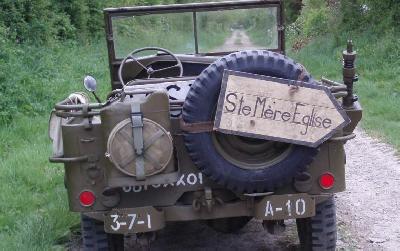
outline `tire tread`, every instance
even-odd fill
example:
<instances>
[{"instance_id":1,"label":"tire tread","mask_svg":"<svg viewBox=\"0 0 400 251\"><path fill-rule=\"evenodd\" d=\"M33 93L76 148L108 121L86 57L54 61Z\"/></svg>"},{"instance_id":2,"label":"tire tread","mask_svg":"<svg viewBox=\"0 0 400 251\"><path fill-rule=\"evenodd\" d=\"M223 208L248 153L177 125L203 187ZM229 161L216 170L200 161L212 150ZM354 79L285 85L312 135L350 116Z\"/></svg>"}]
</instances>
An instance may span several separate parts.
<instances>
[{"instance_id":1,"label":"tire tread","mask_svg":"<svg viewBox=\"0 0 400 251\"><path fill-rule=\"evenodd\" d=\"M82 214L81 217L81 225L83 248L84 251L94 251L123 250L123 235L117 235L107 234L104 230L104 223L91 218Z\"/></svg>"},{"instance_id":2,"label":"tire tread","mask_svg":"<svg viewBox=\"0 0 400 251\"><path fill-rule=\"evenodd\" d=\"M298 233L301 247L301 250L310 251L334 251L336 248L337 235L336 212L335 202L333 197L331 197L325 201L321 203L316 205L316 215L310 218L300 219L296 219Z\"/></svg>"}]
</instances>

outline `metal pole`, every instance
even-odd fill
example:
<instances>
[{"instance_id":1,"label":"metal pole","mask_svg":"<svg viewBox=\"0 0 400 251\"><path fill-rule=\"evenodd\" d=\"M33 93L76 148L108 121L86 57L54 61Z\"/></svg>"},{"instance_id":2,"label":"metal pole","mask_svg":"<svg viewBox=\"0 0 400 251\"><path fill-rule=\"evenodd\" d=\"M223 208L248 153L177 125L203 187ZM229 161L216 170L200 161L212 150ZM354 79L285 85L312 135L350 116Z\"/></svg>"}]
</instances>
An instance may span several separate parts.
<instances>
[{"instance_id":1,"label":"metal pole","mask_svg":"<svg viewBox=\"0 0 400 251\"><path fill-rule=\"evenodd\" d=\"M193 12L193 27L194 33L195 49L195 54L198 54L199 53L198 42L197 24L197 13L195 12Z\"/></svg>"},{"instance_id":2,"label":"metal pole","mask_svg":"<svg viewBox=\"0 0 400 251\"><path fill-rule=\"evenodd\" d=\"M354 95L353 91L353 87L354 83L359 79L356 75L356 71L355 62L357 54L356 51L353 51L353 44L351 40L349 40L347 44L347 48L343 53L343 81L347 88L347 94L348 95L343 98L343 106L346 107L352 107L354 102L357 101L357 97Z\"/></svg>"}]
</instances>

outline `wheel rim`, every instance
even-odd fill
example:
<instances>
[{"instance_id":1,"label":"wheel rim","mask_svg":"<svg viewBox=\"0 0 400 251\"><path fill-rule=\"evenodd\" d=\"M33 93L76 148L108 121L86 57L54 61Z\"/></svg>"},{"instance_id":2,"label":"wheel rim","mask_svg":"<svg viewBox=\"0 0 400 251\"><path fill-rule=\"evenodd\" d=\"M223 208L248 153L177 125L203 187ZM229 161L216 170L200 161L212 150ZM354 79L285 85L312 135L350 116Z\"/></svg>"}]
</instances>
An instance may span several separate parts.
<instances>
[{"instance_id":1,"label":"wheel rim","mask_svg":"<svg viewBox=\"0 0 400 251\"><path fill-rule=\"evenodd\" d=\"M293 145L285 143L273 141L258 139L226 134L218 132L212 132L212 139L218 153L225 159L236 166L243 169L254 170L264 169L281 161L287 157L293 149Z\"/></svg>"}]
</instances>

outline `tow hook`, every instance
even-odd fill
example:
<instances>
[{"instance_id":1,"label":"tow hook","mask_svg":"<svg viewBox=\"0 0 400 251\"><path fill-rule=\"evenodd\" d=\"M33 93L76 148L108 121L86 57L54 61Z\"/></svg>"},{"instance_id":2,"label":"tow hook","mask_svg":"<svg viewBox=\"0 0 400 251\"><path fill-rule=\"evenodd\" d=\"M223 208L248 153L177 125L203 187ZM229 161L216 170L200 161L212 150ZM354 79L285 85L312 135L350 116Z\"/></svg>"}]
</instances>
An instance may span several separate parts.
<instances>
[{"instance_id":1,"label":"tow hook","mask_svg":"<svg viewBox=\"0 0 400 251\"><path fill-rule=\"evenodd\" d=\"M205 187L204 191L204 195L198 198L196 198L194 199L192 204L193 208L195 211L199 211L202 207L206 207L208 212L211 212L213 208L216 204L223 205L224 203L221 198L215 197L213 198L212 192L211 188L207 187Z\"/></svg>"}]
</instances>

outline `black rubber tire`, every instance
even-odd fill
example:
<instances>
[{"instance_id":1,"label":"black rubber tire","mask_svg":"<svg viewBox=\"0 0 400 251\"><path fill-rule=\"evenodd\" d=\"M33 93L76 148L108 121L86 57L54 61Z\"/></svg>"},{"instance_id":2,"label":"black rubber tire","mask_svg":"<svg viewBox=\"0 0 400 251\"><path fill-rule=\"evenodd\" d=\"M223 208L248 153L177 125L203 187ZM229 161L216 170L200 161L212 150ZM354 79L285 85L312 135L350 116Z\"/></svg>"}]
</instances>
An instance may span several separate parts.
<instances>
[{"instance_id":1,"label":"black rubber tire","mask_svg":"<svg viewBox=\"0 0 400 251\"><path fill-rule=\"evenodd\" d=\"M252 218L253 217L232 217L230 218L226 218L216 219L206 220L206 224L211 228L218 232L225 233L234 233L238 231L244 227Z\"/></svg>"},{"instance_id":2,"label":"black rubber tire","mask_svg":"<svg viewBox=\"0 0 400 251\"><path fill-rule=\"evenodd\" d=\"M337 235L336 212L335 202L333 196L327 200L321 203L316 205L316 215L310 218L298 219L296 220L297 228L301 249L305 251L334 251L336 248Z\"/></svg>"},{"instance_id":3,"label":"black rubber tire","mask_svg":"<svg viewBox=\"0 0 400 251\"><path fill-rule=\"evenodd\" d=\"M312 163L313 157L318 153L317 149L298 145L294 145L292 151L286 158L279 162L256 170L252 170L241 168L224 159L217 151L214 145L212 137L212 133L206 132L202 133L195 133L185 134L185 145L192 160L203 173L217 183L239 193L246 192L248 193L270 191L291 181L299 173L305 170L308 164ZM287 57L280 54L263 50L253 50L234 53L219 59L204 70L194 82L186 98L183 108L183 120L188 123L204 122L214 120L215 109L219 95L223 73L225 69L294 80L298 80L300 76L303 76L301 81L313 83L312 77L307 73L303 67Z\"/></svg>"},{"instance_id":4,"label":"black rubber tire","mask_svg":"<svg viewBox=\"0 0 400 251\"><path fill-rule=\"evenodd\" d=\"M91 218L86 216L82 214L81 217L81 230L83 246L83 251L109 251L107 250L116 251L124 251L124 236L115 234L109 234L104 231L104 223Z\"/></svg>"}]
</instances>

